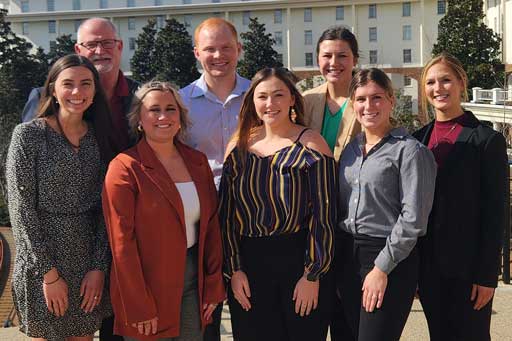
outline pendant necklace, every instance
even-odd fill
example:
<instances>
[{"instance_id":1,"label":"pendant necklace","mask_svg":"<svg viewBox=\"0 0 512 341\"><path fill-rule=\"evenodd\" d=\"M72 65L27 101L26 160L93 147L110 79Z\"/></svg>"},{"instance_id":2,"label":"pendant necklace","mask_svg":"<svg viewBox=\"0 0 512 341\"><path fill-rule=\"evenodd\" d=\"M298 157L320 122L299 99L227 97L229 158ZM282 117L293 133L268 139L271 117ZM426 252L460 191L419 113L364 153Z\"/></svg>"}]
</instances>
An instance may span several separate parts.
<instances>
[{"instance_id":1,"label":"pendant necklace","mask_svg":"<svg viewBox=\"0 0 512 341\"><path fill-rule=\"evenodd\" d=\"M448 137L456 127L457 123L454 123L450 128L447 133L446 133L439 139L438 139L436 126L434 124L434 127L433 131L435 142L432 147L432 149L436 148L439 144L440 141L442 141Z\"/></svg>"}]
</instances>

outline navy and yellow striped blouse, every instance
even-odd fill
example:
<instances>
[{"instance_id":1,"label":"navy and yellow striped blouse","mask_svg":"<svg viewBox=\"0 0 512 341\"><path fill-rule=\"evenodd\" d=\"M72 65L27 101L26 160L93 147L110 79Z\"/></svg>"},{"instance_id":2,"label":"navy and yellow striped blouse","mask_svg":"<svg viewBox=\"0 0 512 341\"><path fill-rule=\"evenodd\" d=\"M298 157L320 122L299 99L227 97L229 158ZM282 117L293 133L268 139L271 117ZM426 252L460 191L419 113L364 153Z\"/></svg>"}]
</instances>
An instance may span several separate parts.
<instances>
[{"instance_id":1,"label":"navy and yellow striped blouse","mask_svg":"<svg viewBox=\"0 0 512 341\"><path fill-rule=\"evenodd\" d=\"M298 141L290 146L281 149L274 154L266 157L262 157L247 151L244 164L240 163L240 154L236 147L229 155L224 164L220 188L220 219L223 236L225 272L229 278L235 270L243 270L243 260L240 255L239 244L241 237L253 237L274 236L295 233L303 229L308 229L308 243L305 247L305 266L309 273L308 278L317 279L329 270L333 254L333 231L336 220L336 193L337 189L336 166L334 159L326 156L321 153L306 147Z\"/></svg>"}]
</instances>

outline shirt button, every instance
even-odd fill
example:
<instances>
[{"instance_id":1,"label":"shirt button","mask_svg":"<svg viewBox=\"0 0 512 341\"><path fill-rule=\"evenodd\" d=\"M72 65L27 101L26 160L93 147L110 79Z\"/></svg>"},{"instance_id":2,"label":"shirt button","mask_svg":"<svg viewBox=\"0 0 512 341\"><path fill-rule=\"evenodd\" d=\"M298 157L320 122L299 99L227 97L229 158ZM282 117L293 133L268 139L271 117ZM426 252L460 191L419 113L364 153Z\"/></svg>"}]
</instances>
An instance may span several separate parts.
<instances>
[{"instance_id":1,"label":"shirt button","mask_svg":"<svg viewBox=\"0 0 512 341\"><path fill-rule=\"evenodd\" d=\"M353 223L354 221L353 217L352 219L351 217L350 222Z\"/></svg>"},{"instance_id":2,"label":"shirt button","mask_svg":"<svg viewBox=\"0 0 512 341\"><path fill-rule=\"evenodd\" d=\"M357 185L359 183L358 179L356 179L355 182Z\"/></svg>"},{"instance_id":3,"label":"shirt button","mask_svg":"<svg viewBox=\"0 0 512 341\"><path fill-rule=\"evenodd\" d=\"M357 203L358 201L358 199L354 199L354 203Z\"/></svg>"}]
</instances>

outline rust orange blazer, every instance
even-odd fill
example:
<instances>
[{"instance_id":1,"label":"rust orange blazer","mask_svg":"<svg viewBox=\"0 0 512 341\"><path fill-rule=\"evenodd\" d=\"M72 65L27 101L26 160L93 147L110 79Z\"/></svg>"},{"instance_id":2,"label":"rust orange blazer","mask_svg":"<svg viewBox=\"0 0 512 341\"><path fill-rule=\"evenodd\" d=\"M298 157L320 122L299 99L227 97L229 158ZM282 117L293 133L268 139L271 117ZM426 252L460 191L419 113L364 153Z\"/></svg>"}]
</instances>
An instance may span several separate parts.
<instances>
[{"instance_id":1,"label":"rust orange blazer","mask_svg":"<svg viewBox=\"0 0 512 341\"><path fill-rule=\"evenodd\" d=\"M119 335L136 337L141 340L153 340L158 338L175 337L179 335L181 299L184 285L184 276L187 248L184 211L180 195L173 182L144 138L137 145L120 154L110 163L103 190L103 209L107 226L112 253L112 263L110 289L111 299L115 314L114 332ZM200 216L198 246L198 294L200 307L205 303L217 303L224 300L225 292L222 276L222 246L217 213L217 195L212 174L205 155L179 142L175 142L196 187L200 203ZM136 322L148 320L158 316L158 333L150 337L141 336L131 324ZM202 328L208 323L201 316Z\"/></svg>"}]
</instances>

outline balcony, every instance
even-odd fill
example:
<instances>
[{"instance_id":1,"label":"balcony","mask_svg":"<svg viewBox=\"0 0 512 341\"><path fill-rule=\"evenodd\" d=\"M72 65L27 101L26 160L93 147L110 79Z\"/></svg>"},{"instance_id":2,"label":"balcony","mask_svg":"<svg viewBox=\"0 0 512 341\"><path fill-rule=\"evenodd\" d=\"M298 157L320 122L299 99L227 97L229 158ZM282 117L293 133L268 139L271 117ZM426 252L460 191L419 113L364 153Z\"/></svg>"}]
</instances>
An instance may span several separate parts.
<instances>
[{"instance_id":1,"label":"balcony","mask_svg":"<svg viewBox=\"0 0 512 341\"><path fill-rule=\"evenodd\" d=\"M472 90L472 98L471 103L486 103L496 105L503 105L512 104L512 87L506 90L499 88L487 89L483 89L479 87L473 87Z\"/></svg>"}]
</instances>

